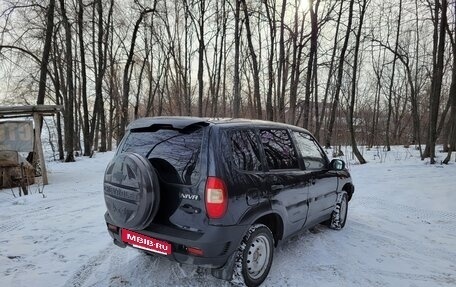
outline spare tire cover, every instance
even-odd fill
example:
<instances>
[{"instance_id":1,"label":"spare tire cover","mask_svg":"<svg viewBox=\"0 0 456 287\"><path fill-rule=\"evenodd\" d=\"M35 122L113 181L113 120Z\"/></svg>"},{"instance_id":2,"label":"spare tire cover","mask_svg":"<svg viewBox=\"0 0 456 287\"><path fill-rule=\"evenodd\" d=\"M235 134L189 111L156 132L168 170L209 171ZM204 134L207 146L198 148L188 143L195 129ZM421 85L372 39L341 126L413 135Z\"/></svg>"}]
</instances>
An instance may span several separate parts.
<instances>
[{"instance_id":1,"label":"spare tire cover","mask_svg":"<svg viewBox=\"0 0 456 287\"><path fill-rule=\"evenodd\" d=\"M156 172L151 164L147 159L140 155L135 153L126 152L117 156L109 163L105 173L104 182L104 196L108 212L114 223L120 227L137 230L141 230L149 226L157 212L159 206L160 196L159 184Z\"/></svg>"}]
</instances>

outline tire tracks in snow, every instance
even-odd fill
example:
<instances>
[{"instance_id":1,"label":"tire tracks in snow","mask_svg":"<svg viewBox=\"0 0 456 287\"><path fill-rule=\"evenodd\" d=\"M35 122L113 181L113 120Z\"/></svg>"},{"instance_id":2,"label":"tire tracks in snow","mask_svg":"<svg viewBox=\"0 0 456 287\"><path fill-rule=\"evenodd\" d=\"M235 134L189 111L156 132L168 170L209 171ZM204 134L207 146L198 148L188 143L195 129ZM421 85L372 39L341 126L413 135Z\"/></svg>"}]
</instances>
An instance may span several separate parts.
<instances>
[{"instance_id":1,"label":"tire tracks in snow","mask_svg":"<svg viewBox=\"0 0 456 287\"><path fill-rule=\"evenodd\" d=\"M367 269L362 269L363 273L379 275L385 277L391 277L399 279L404 279L410 281L410 282L415 281L419 281L428 282L430 286L436 283L440 283L447 284L456 285L456 278L453 274L440 273L428 275L420 274L416 274L403 272L399 272L387 271L374 268Z\"/></svg>"},{"instance_id":2,"label":"tire tracks in snow","mask_svg":"<svg viewBox=\"0 0 456 287\"><path fill-rule=\"evenodd\" d=\"M367 249L371 246L390 246L391 250L401 252L395 255L400 260L400 264L407 264L408 259L414 259L413 254L417 250L407 251L411 248L417 248L421 254L431 259L446 260L450 265L456 257L456 253L426 244L384 229L373 231L372 226L350 219L343 230L337 233L322 226L316 226L317 232L302 234L287 244L292 246L277 251L283 256L290 252L299 253L305 258L314 264L304 264L300 267L296 267L293 271L300 274L306 274L309 282L317 284L323 280L330 285L341 280L340 286L386 286L392 281L387 278L394 278L393 282L406 282L411 286L427 284L423 286L456 286L456 275L446 270L435 270L417 267L416 272L407 270L387 270L389 265L381 265L381 261L376 261L380 264L378 269L372 262L376 255L366 255L354 253L349 261L349 265L339 263L347 260L347 256L352 249L351 242L356 245L356 249ZM278 277L271 277L267 282L272 283L272 286L290 279L288 274L280 272ZM326 254L332 254L333 259L326 263L318 258L326 258ZM410 258L404 259L406 254L412 254ZM414 269L410 264L406 267ZM380 252L384 247L380 247ZM361 246L358 244L366 244Z\"/></svg>"},{"instance_id":3,"label":"tire tracks in snow","mask_svg":"<svg viewBox=\"0 0 456 287\"><path fill-rule=\"evenodd\" d=\"M402 204L398 204L381 198L373 197L363 196L361 197L356 197L356 203L357 205L373 207L378 209L382 209L392 211L393 214L401 213L409 216L413 216L420 219L437 220L442 220L448 223L456 223L456 213L442 211L423 209L418 208Z\"/></svg>"},{"instance_id":4,"label":"tire tracks in snow","mask_svg":"<svg viewBox=\"0 0 456 287\"><path fill-rule=\"evenodd\" d=\"M83 286L87 280L96 270L112 253L114 246L109 246L104 249L100 251L97 255L92 257L75 272L72 277L67 280L63 287L79 287Z\"/></svg>"},{"instance_id":5,"label":"tire tracks in snow","mask_svg":"<svg viewBox=\"0 0 456 287\"><path fill-rule=\"evenodd\" d=\"M449 262L453 262L454 258L456 258L456 253L446 249L441 249L437 247L429 247L429 244L424 244L422 240L417 240L410 237L404 236L399 233L384 229L381 230L381 233L376 233L371 231L372 227L366 224L360 222L354 221L350 221L348 228L354 230L353 234L362 234L361 238L362 237L366 237L370 242L376 242L381 243L385 245L392 246L402 250L412 248L416 249L417 247L420 251L420 253L425 255L431 258L436 257L443 259Z\"/></svg>"},{"instance_id":6,"label":"tire tracks in snow","mask_svg":"<svg viewBox=\"0 0 456 287\"><path fill-rule=\"evenodd\" d=\"M48 216L45 211L49 209L59 208L61 211L54 215L54 219L60 216L68 216L69 213L76 213L80 214L84 211L98 207L102 204L93 204L82 208L70 209L59 205L62 200L66 201L79 198L78 196L67 196L64 198L47 198L42 201L27 203L12 203L15 205L23 207L19 209L12 209L7 206L8 211L14 211L5 215L1 216L0 227L0 233L5 233L23 229L32 220L39 221L42 217L44 221Z\"/></svg>"},{"instance_id":7,"label":"tire tracks in snow","mask_svg":"<svg viewBox=\"0 0 456 287\"><path fill-rule=\"evenodd\" d=\"M7 216L1 219L0 226L0 233L8 233L17 230L21 230L30 225L30 221L38 222L41 220L45 221L48 215L42 212L46 210L55 207L52 205L46 204L46 205L31 209L27 210L25 214L15 214ZM84 211L90 210L94 208L98 208L100 205L93 205L82 208L66 210L62 208L62 211L52 217L54 221L57 218L64 217L68 217L72 214L83 214Z\"/></svg>"},{"instance_id":8,"label":"tire tracks in snow","mask_svg":"<svg viewBox=\"0 0 456 287\"><path fill-rule=\"evenodd\" d=\"M34 215L41 213L45 209L52 208L52 206L48 207L50 206L45 207L41 206L33 208L25 210L27 211L22 211L18 213L5 216L1 218L0 227L0 233L10 232L16 230L21 229L24 227L24 223L28 220L29 220L34 217Z\"/></svg>"}]
</instances>

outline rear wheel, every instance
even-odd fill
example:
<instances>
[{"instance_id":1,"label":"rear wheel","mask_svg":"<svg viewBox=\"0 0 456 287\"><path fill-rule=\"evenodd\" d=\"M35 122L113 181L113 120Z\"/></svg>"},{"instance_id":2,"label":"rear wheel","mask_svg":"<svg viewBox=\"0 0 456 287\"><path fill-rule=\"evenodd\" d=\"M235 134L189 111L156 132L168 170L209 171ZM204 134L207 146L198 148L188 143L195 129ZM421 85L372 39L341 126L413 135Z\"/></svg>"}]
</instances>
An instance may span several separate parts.
<instances>
[{"instance_id":1,"label":"rear wheel","mask_svg":"<svg viewBox=\"0 0 456 287\"><path fill-rule=\"evenodd\" d=\"M244 238L238 250L233 277L233 283L245 283L246 286L258 286L265 280L270 270L272 264L273 256L274 241L272 233L268 227L262 224L256 224L251 226Z\"/></svg>"}]
</instances>

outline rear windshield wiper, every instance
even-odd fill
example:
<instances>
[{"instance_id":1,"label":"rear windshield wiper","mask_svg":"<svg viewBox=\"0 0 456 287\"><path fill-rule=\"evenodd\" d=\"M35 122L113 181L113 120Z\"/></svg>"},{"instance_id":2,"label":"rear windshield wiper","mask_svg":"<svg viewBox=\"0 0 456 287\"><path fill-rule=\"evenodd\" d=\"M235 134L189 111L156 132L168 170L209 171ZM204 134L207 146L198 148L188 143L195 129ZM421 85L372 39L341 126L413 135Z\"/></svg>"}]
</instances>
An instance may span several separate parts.
<instances>
[{"instance_id":1,"label":"rear windshield wiper","mask_svg":"<svg viewBox=\"0 0 456 287\"><path fill-rule=\"evenodd\" d=\"M162 129L173 130L174 130L180 133L160 141L153 146L147 153L145 157L148 158L149 156L156 147L161 144L177 137L190 134L197 131L202 128L208 125L208 123L204 122L197 122L199 123L194 123L187 126L182 129L177 129L172 126L173 125L163 124L158 125L156 124L152 125L149 127L132 129L131 132L135 133L138 132L155 132Z\"/></svg>"},{"instance_id":2,"label":"rear windshield wiper","mask_svg":"<svg viewBox=\"0 0 456 287\"><path fill-rule=\"evenodd\" d=\"M185 135L186 134L178 133L180 134L175 135L160 141L153 146L147 153L145 157L146 158L148 158L151 153L157 146L174 138Z\"/></svg>"}]
</instances>

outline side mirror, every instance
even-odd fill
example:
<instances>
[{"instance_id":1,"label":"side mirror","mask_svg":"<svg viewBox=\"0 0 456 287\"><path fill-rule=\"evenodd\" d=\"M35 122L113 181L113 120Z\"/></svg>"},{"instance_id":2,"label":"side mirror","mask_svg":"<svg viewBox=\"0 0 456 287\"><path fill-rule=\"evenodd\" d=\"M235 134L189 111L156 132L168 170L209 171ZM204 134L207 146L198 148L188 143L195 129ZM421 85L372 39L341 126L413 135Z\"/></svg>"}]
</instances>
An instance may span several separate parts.
<instances>
[{"instance_id":1,"label":"side mirror","mask_svg":"<svg viewBox=\"0 0 456 287\"><path fill-rule=\"evenodd\" d=\"M330 163L330 169L333 170L340 171L345 169L345 162L343 160L337 159L333 159Z\"/></svg>"}]
</instances>

